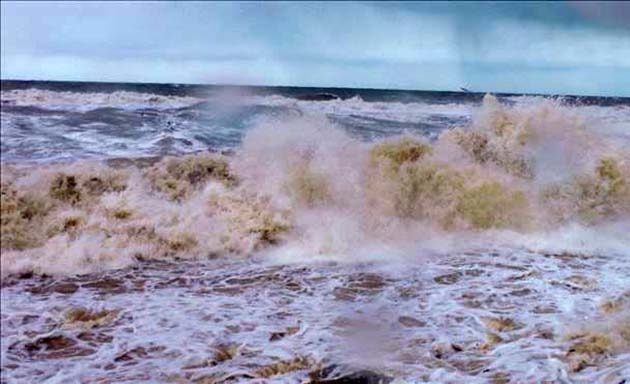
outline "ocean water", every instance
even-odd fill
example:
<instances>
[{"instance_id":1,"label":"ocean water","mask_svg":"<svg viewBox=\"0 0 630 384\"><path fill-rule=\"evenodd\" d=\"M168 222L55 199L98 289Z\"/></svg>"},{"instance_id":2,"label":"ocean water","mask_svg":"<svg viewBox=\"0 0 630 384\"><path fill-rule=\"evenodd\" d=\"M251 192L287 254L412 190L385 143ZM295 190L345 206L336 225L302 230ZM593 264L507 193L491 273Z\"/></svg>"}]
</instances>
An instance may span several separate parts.
<instances>
[{"instance_id":1,"label":"ocean water","mask_svg":"<svg viewBox=\"0 0 630 384\"><path fill-rule=\"evenodd\" d=\"M340 89L2 81L1 98L2 224L2 382L322 382L350 376L398 382L475 383L573 382L618 383L630 380L630 129L630 99L612 98Z\"/></svg>"},{"instance_id":2,"label":"ocean water","mask_svg":"<svg viewBox=\"0 0 630 384\"><path fill-rule=\"evenodd\" d=\"M216 151L236 149L247 131L266 119L278 119L305 114L325 115L330 122L355 137L371 140L404 133L411 133L434 138L449 127L466 125L483 98L483 94L456 92L428 92L303 88L230 87L54 82L20 82L2 81L2 161L48 161L73 159L177 155L210 149ZM566 103L582 106L586 115L600 115L602 119L618 125L620 134L628 134L624 126L628 120L628 98L564 97ZM324 102L295 99L319 94L335 94L341 99ZM529 98L516 95L505 95L500 98L509 104Z\"/></svg>"}]
</instances>

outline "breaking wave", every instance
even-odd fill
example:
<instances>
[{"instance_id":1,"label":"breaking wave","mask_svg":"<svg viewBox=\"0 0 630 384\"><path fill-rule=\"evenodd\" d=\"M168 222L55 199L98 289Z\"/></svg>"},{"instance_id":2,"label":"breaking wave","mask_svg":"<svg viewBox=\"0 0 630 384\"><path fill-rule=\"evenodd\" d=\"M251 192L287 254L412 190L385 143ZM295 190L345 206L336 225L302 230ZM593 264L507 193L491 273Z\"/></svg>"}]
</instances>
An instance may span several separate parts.
<instances>
[{"instance_id":1,"label":"breaking wave","mask_svg":"<svg viewBox=\"0 0 630 384\"><path fill-rule=\"evenodd\" d=\"M2 104L13 106L38 106L50 110L85 112L101 108L140 109L144 108L163 109L181 108L200 103L202 99L190 96L172 96L126 91L104 92L93 92L89 93L66 91L58 91L30 88L24 89L3 90L1 94Z\"/></svg>"},{"instance_id":2,"label":"breaking wave","mask_svg":"<svg viewBox=\"0 0 630 384\"><path fill-rule=\"evenodd\" d=\"M89 161L39 165L2 164L2 276L31 272L56 275L84 273L129 265L140 259L203 259L224 256L239 257L263 252L282 261L329 258L340 260L434 257L456 250L481 249L504 246L559 252L589 253L598 252L628 256L630 223L630 154L624 146L593 131L592 122L559 101L539 99L535 102L506 106L488 95L469 125L444 131L435 141L410 134L367 143L350 136L324 118L310 115L264 121L248 132L237 151L230 157L207 152L146 162L139 158L113 164Z\"/></svg>"}]
</instances>

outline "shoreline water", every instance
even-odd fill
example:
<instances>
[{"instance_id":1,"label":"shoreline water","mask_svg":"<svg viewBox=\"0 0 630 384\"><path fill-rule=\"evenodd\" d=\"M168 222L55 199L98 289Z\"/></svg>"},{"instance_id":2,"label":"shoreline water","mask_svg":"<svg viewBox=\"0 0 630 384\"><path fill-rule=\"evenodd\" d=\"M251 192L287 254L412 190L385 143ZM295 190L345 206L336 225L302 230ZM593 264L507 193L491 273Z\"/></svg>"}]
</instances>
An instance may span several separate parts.
<instances>
[{"instance_id":1,"label":"shoreline water","mask_svg":"<svg viewBox=\"0 0 630 384\"><path fill-rule=\"evenodd\" d=\"M276 382L299 381L336 366L338 376L364 371L403 382L496 382L558 380L590 381L596 383L622 382L627 375L630 356L618 336L624 320L615 300L623 304L623 270L606 272L607 285L595 281L605 270L598 266L609 262L625 270L629 263L602 257L522 252L506 261L503 250L454 255L421 263L359 263L314 262L276 265L257 260L170 263L148 262L120 270L68 278L24 278L2 288L3 336L3 375L7 382L34 379L61 382L65 380L86 380L150 382L243 382L254 379ZM607 352L581 352L591 334L602 339Z\"/></svg>"}]
</instances>

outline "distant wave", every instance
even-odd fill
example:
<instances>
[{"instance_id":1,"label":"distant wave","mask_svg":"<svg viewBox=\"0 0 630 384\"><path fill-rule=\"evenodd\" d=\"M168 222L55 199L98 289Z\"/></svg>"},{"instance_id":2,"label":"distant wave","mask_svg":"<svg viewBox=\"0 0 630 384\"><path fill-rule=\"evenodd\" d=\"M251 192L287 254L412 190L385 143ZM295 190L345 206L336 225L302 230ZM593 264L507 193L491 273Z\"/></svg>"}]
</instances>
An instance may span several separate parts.
<instances>
[{"instance_id":1,"label":"distant wave","mask_svg":"<svg viewBox=\"0 0 630 384\"><path fill-rule=\"evenodd\" d=\"M344 100L308 101L277 95L262 96L243 93L218 93L195 97L166 96L125 91L109 93L65 92L33 89L2 91L2 159L10 161L41 161L93 158L177 155L206 149L219 150L237 147L246 131L256 126L260 121L281 119L292 116L325 115L335 124L346 130L354 136L369 140L407 132L436 137L442 129L468 122L474 105L450 103L441 104L365 101L358 96Z\"/></svg>"},{"instance_id":2,"label":"distant wave","mask_svg":"<svg viewBox=\"0 0 630 384\"><path fill-rule=\"evenodd\" d=\"M31 88L20 90L3 90L0 94L2 105L29 106L36 106L44 109L70 111L86 111L103 108L139 109L144 108L165 109L180 108L193 105L203 100L188 96L168 96L153 94L124 91L118 91L110 93L87 93L54 91Z\"/></svg>"},{"instance_id":3,"label":"distant wave","mask_svg":"<svg viewBox=\"0 0 630 384\"><path fill-rule=\"evenodd\" d=\"M298 100L278 95L269 96L253 96L243 99L241 103L274 106L291 106L310 113L331 114L347 116L354 114L401 122L417 122L425 120L428 115L441 115L453 117L469 116L474 109L474 105L458 103L397 102L364 101L359 95L346 99L337 99L322 101Z\"/></svg>"}]
</instances>

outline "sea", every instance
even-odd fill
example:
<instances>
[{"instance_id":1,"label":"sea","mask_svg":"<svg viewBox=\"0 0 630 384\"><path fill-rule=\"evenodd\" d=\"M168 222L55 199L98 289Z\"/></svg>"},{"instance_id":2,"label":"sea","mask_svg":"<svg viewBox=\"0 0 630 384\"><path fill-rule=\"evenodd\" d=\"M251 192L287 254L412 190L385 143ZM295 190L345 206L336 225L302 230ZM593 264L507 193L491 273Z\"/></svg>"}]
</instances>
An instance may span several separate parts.
<instances>
[{"instance_id":1,"label":"sea","mask_svg":"<svg viewBox=\"0 0 630 384\"><path fill-rule=\"evenodd\" d=\"M399 90L170 84L147 84L1 80L0 144L2 172L1 383L570 383L630 383L630 98Z\"/></svg>"}]
</instances>

